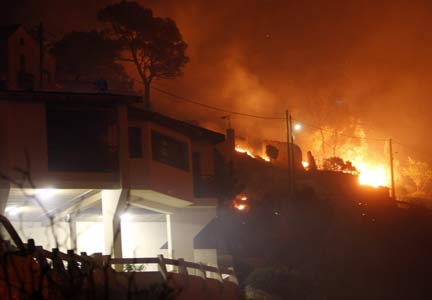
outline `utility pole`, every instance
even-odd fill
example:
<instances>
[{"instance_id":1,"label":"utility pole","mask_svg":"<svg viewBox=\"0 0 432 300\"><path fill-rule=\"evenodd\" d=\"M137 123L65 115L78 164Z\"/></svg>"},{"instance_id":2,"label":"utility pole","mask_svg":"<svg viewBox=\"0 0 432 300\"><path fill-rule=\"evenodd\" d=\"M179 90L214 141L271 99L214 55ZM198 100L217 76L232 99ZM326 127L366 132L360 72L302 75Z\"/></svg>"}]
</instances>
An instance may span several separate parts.
<instances>
[{"instance_id":1,"label":"utility pole","mask_svg":"<svg viewBox=\"0 0 432 300\"><path fill-rule=\"evenodd\" d=\"M295 169L295 155L294 138L293 134L292 117L290 113L289 116L289 120L290 136L291 156L291 163L290 161L291 169L291 185L292 183L291 189L292 193L292 197L295 201L296 192L296 188Z\"/></svg>"},{"instance_id":2,"label":"utility pole","mask_svg":"<svg viewBox=\"0 0 432 300\"><path fill-rule=\"evenodd\" d=\"M291 131L289 113L287 109L285 112L286 130L286 134L287 152L288 180L289 195L291 196L292 194L292 176L291 167L292 167L290 159L292 155L291 154L291 148L290 144L291 136Z\"/></svg>"},{"instance_id":3,"label":"utility pole","mask_svg":"<svg viewBox=\"0 0 432 300\"><path fill-rule=\"evenodd\" d=\"M40 22L38 30L39 46L39 89L42 90L43 90L43 84L44 66L44 45L43 28L43 24L44 23Z\"/></svg>"},{"instance_id":4,"label":"utility pole","mask_svg":"<svg viewBox=\"0 0 432 300\"><path fill-rule=\"evenodd\" d=\"M294 146L294 142L292 122L292 118L287 109L285 112L286 128L287 137L286 135L287 148L287 152L288 174L288 180L289 194L291 199L295 199L295 180L294 153L295 151Z\"/></svg>"},{"instance_id":5,"label":"utility pole","mask_svg":"<svg viewBox=\"0 0 432 300\"><path fill-rule=\"evenodd\" d=\"M392 144L392 140L390 137L389 142L389 150L390 162L391 180L391 195L394 201L395 200L396 200L395 186L394 175L393 153Z\"/></svg>"}]
</instances>

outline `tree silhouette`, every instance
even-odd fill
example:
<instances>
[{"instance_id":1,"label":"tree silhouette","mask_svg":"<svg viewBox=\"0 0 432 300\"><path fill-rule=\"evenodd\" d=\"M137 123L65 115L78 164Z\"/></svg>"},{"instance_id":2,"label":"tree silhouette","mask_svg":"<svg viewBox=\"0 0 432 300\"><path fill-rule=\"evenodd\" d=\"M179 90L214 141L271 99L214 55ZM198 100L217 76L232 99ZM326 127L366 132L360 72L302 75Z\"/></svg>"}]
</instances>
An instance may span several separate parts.
<instances>
[{"instance_id":1,"label":"tree silhouette","mask_svg":"<svg viewBox=\"0 0 432 300\"><path fill-rule=\"evenodd\" d=\"M56 58L57 64L57 76L63 84L74 83L89 83L93 84L98 80L102 78L108 81L109 85L114 87L117 90L131 90L132 84L121 65L116 62L116 58L119 54L121 48L119 43L108 38L104 32L94 30L87 32L72 32L67 34L60 40L55 43L52 49L52 52Z\"/></svg>"},{"instance_id":2,"label":"tree silhouette","mask_svg":"<svg viewBox=\"0 0 432 300\"><path fill-rule=\"evenodd\" d=\"M324 160L323 167L324 170L342 172L354 174L358 174L358 170L354 167L350 161L345 161L341 158L339 157L329 157Z\"/></svg>"},{"instance_id":3,"label":"tree silhouette","mask_svg":"<svg viewBox=\"0 0 432 300\"><path fill-rule=\"evenodd\" d=\"M317 170L317 166L314 156L313 156L311 151L307 151L307 158L308 166L308 170L312 171L316 171Z\"/></svg>"},{"instance_id":4,"label":"tree silhouette","mask_svg":"<svg viewBox=\"0 0 432 300\"><path fill-rule=\"evenodd\" d=\"M277 159L279 152L277 148L271 145L266 145L266 153L267 155L272 161Z\"/></svg>"},{"instance_id":5,"label":"tree silhouette","mask_svg":"<svg viewBox=\"0 0 432 300\"><path fill-rule=\"evenodd\" d=\"M120 43L124 52L128 53L129 57L120 59L124 61L132 62L135 66L144 86L143 100L146 107L150 107L150 86L154 78L169 79L178 77L181 73L182 69L189 60L185 53L187 45L183 40L182 36L176 24L172 19L155 17L150 9L140 6L137 2L129 1L121 1L121 2L109 5L99 11L98 16L99 20L110 24L112 28L112 38Z\"/></svg>"}]
</instances>

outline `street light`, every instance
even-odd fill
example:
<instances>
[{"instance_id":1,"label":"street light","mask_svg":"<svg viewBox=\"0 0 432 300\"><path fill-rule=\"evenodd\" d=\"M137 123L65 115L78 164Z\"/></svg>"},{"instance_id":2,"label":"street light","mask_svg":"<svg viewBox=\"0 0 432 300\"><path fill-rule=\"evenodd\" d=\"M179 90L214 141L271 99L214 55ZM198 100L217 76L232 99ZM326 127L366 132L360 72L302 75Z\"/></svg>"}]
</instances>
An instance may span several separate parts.
<instances>
[{"instance_id":1,"label":"street light","mask_svg":"<svg viewBox=\"0 0 432 300\"><path fill-rule=\"evenodd\" d=\"M294 130L296 131L300 131L302 129L302 125L297 123L297 124L294 125Z\"/></svg>"}]
</instances>

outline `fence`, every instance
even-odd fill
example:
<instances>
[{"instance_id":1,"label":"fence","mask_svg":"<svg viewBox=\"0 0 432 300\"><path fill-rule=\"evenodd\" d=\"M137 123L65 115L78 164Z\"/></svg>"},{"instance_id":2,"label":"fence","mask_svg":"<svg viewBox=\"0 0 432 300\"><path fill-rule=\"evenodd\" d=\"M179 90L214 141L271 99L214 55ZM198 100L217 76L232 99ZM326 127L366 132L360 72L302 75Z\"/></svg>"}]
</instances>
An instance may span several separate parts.
<instances>
[{"instance_id":1,"label":"fence","mask_svg":"<svg viewBox=\"0 0 432 300\"><path fill-rule=\"evenodd\" d=\"M0 271L0 299L18 299L40 295L45 299L135 299L134 295L141 299L143 291L152 291L152 286L165 286L167 290L173 291L173 299L240 299L237 279L232 269L224 269L193 262L188 262L181 259L169 259L162 256L147 258L115 258L99 253L88 255L84 252L78 255L71 249L64 253L55 248L49 251L40 246L36 246L34 240L29 239L27 244L22 243L14 228L5 217L0 216L0 222L10 241L1 240L0 252L3 256ZM156 271L152 271L147 268L134 268L138 265L143 266L154 265Z\"/></svg>"}]
</instances>

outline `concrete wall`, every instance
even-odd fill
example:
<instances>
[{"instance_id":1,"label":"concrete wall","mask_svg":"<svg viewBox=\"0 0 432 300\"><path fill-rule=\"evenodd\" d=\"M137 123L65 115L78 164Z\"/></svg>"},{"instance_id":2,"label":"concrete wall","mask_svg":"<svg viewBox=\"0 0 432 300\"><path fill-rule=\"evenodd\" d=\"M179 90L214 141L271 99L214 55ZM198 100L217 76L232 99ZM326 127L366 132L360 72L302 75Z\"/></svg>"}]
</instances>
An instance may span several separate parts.
<instances>
[{"instance_id":1,"label":"concrete wall","mask_svg":"<svg viewBox=\"0 0 432 300\"><path fill-rule=\"evenodd\" d=\"M198 263L203 263L208 265L217 267L218 265L217 257L218 257L216 249L194 249L194 261Z\"/></svg>"},{"instance_id":2,"label":"concrete wall","mask_svg":"<svg viewBox=\"0 0 432 300\"><path fill-rule=\"evenodd\" d=\"M45 103L42 101L0 101L0 171L14 178L20 178L16 172L11 169L15 167L26 169L26 157L25 153L27 152L31 163L30 173L37 187L74 188L114 188L119 185L118 179L111 173L101 173L91 172L83 173L71 172L67 173L59 172L49 172L48 167L47 142L46 127L46 114Z\"/></svg>"},{"instance_id":3,"label":"concrete wall","mask_svg":"<svg viewBox=\"0 0 432 300\"><path fill-rule=\"evenodd\" d=\"M178 258L182 258L188 261L195 261L195 256L193 242L195 237L212 219L216 217L216 207L200 207L202 208L194 207L177 209L174 214L167 216L168 232L168 244L170 257L178 259Z\"/></svg>"},{"instance_id":4,"label":"concrete wall","mask_svg":"<svg viewBox=\"0 0 432 300\"><path fill-rule=\"evenodd\" d=\"M25 154L27 151L31 164L30 172L35 181L44 185L49 183L42 181L47 181L47 167L48 163L46 138L46 113L44 104L39 102L25 102L11 101L9 104L8 131L9 129L9 165L11 168L18 167L26 170L26 158Z\"/></svg>"},{"instance_id":5,"label":"concrete wall","mask_svg":"<svg viewBox=\"0 0 432 300\"><path fill-rule=\"evenodd\" d=\"M57 222L54 228L56 238L55 239L51 227L47 225L40 222L26 222L12 222L12 224L17 231L24 243L26 243L29 238L33 238L36 244L44 247L45 249L50 250L56 247L56 240L57 239L59 249L62 251L66 251L69 247L68 246L70 243L69 225L65 222Z\"/></svg>"},{"instance_id":6,"label":"concrete wall","mask_svg":"<svg viewBox=\"0 0 432 300\"><path fill-rule=\"evenodd\" d=\"M104 227L103 222L77 222L77 230L76 228L77 236L77 248L78 252L87 252L89 255L93 253L104 253Z\"/></svg>"},{"instance_id":7,"label":"concrete wall","mask_svg":"<svg viewBox=\"0 0 432 300\"><path fill-rule=\"evenodd\" d=\"M8 173L9 165L9 144L8 140L9 138L8 111L8 107L9 107L8 103L4 101L0 101L0 158L0 174L4 174ZM0 179L0 188L3 184Z\"/></svg>"},{"instance_id":8,"label":"concrete wall","mask_svg":"<svg viewBox=\"0 0 432 300\"><path fill-rule=\"evenodd\" d=\"M122 221L122 235L123 257L154 257L160 254L167 256L168 254L168 249L160 249L167 241L167 231L165 222L140 222Z\"/></svg>"},{"instance_id":9,"label":"concrete wall","mask_svg":"<svg viewBox=\"0 0 432 300\"><path fill-rule=\"evenodd\" d=\"M178 198L189 200L193 200L193 184L192 169L191 146L189 138L173 131L150 122L145 122L131 121L128 126L140 127L142 134L142 140L143 158L130 159L130 172L131 188L136 189L149 189ZM187 143L189 147L189 170L187 171L176 168L159 162L152 159L151 144L151 130L154 130L178 140Z\"/></svg>"},{"instance_id":10,"label":"concrete wall","mask_svg":"<svg viewBox=\"0 0 432 300\"><path fill-rule=\"evenodd\" d=\"M167 256L168 254L167 249L160 249L167 241L166 222L140 222L122 221L122 239L123 257L154 257L160 254ZM80 222L76 222L77 246L77 252L87 252L88 254L104 252L103 222ZM25 243L29 238L33 238L38 246L40 245L49 250L57 246L50 227L40 222L12 222L13 225ZM65 222L57 222L54 227L60 250L65 252L69 247L70 243L69 224Z\"/></svg>"},{"instance_id":11,"label":"concrete wall","mask_svg":"<svg viewBox=\"0 0 432 300\"><path fill-rule=\"evenodd\" d=\"M208 144L200 143L196 141L192 141L192 152L199 152L201 157L201 163L200 161L201 166L200 173L202 175L214 175L214 146L210 144Z\"/></svg>"}]
</instances>

